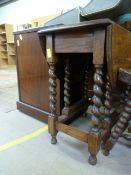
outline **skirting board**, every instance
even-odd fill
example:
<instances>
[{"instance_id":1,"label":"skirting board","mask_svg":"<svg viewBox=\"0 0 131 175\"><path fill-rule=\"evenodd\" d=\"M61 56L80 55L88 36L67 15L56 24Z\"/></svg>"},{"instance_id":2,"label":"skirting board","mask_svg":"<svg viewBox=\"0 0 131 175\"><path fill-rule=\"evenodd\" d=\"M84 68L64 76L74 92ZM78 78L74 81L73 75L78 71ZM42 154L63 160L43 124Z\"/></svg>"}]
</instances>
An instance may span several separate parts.
<instances>
[{"instance_id":1,"label":"skirting board","mask_svg":"<svg viewBox=\"0 0 131 175\"><path fill-rule=\"evenodd\" d=\"M39 120L47 123L48 121L48 115L51 114L47 112L32 106L19 101L17 101L17 109L26 114L30 116Z\"/></svg>"}]
</instances>

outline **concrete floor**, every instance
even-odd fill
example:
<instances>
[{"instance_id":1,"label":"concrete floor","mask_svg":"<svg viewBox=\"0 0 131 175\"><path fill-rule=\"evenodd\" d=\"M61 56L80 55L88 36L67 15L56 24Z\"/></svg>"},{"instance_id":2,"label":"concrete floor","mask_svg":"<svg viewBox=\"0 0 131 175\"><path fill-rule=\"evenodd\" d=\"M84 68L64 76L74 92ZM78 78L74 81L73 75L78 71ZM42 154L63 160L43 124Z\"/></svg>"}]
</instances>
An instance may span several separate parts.
<instances>
[{"instance_id":1,"label":"concrete floor","mask_svg":"<svg viewBox=\"0 0 131 175\"><path fill-rule=\"evenodd\" d=\"M71 137L61 133L58 133L58 141L57 145L50 145L50 136L47 130L36 137L24 142L20 144L15 145L3 151L0 151L0 175L106 175L127 175L131 174L131 168L130 164L131 160L131 152L129 142L126 142L121 139L119 141L115 146L108 157L103 156L101 152L99 152L98 156L98 162L96 166L92 166L88 164L88 158L89 154L87 151L87 144L79 141ZM15 68L8 68L0 69L0 147L5 144L11 141L27 134L31 133L44 126L45 124L24 114L20 112L16 109L16 100L18 99L17 84L16 73Z\"/></svg>"}]
</instances>

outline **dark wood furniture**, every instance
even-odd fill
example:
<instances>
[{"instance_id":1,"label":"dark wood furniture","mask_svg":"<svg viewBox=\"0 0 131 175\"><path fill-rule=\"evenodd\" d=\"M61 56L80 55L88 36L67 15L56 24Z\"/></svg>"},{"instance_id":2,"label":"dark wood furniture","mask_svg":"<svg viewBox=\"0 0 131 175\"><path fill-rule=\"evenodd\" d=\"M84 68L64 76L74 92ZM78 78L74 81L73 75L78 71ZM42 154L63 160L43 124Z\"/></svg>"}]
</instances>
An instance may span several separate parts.
<instances>
[{"instance_id":1,"label":"dark wood furniture","mask_svg":"<svg viewBox=\"0 0 131 175\"><path fill-rule=\"evenodd\" d=\"M17 66L19 94L19 100L17 103L17 108L21 111L33 117L42 121L47 122L48 117L50 113L49 100L49 96L48 69L48 64L46 60L41 47L40 44L39 38L37 32L42 28L35 28L33 29L26 30L22 31L19 31L14 33L15 37L16 53L17 57ZM57 64L58 69L57 76L58 77L56 81L57 83L57 87L56 91L57 93L56 97L57 101L56 106L56 112L59 116L60 115L62 111L64 103L63 100L64 92L63 94L64 84L63 80L60 81L60 77L63 77L62 73L61 73L63 69L62 65ZM76 80L74 80L72 85L73 89L72 96L72 101L76 101L76 99L80 97L78 95L76 98L74 87L79 87L75 90L79 90L80 83L82 80L78 73L74 76ZM76 63L75 67L79 70L82 68ZM76 72L74 67L72 67L73 72ZM48 27L43 27L46 28Z\"/></svg>"},{"instance_id":2,"label":"dark wood furniture","mask_svg":"<svg viewBox=\"0 0 131 175\"><path fill-rule=\"evenodd\" d=\"M49 80L50 102L50 106L51 114L48 119L49 131L51 135L51 143L56 145L57 141L56 136L58 131L61 131L82 141L88 143L88 150L90 154L89 163L93 165L96 164L97 160L96 155L99 150L101 143L105 144L108 137L109 137L110 131L115 121L114 115L114 111L111 105L111 91L116 89L117 79L117 75L119 67L129 68L131 65L131 33L125 29L109 20L110 19L98 19L100 20L95 20L67 26L61 26L48 29L43 29L39 31L39 34L44 54L48 62L49 66ZM93 85L93 96L92 101L93 105L92 110L92 128L90 132L86 132L82 131L77 128L68 125L68 121L74 116L72 109L79 114L80 110L84 112L85 106L89 104L88 97L88 92L89 88L88 85ZM84 83L85 90L83 90L84 94L78 102L74 104L70 102L72 94L71 88L70 84L73 83L75 74L72 75L73 72L69 62L73 61L74 68L77 61L80 67L81 61L83 57L85 57L85 61L80 71L76 71L77 75L81 75L82 70L86 72L85 80ZM64 97L63 98L64 104L63 108L62 115L57 115L56 110L56 96L57 92L56 90L57 86L56 79L57 75L56 72L60 69L56 66L59 62L63 61L65 65L64 92L63 91ZM92 77L87 74L92 71L94 74L94 83L92 83ZM79 96L79 91L76 91L75 96ZM100 111L101 107L104 107L104 112ZM77 85L74 87L77 88Z\"/></svg>"},{"instance_id":3,"label":"dark wood furniture","mask_svg":"<svg viewBox=\"0 0 131 175\"><path fill-rule=\"evenodd\" d=\"M127 96L128 97L124 99L125 101L125 106L123 112L120 114L119 119L116 124L114 129L111 134L110 138L108 139L105 145L105 148L103 150L104 155L108 155L110 150L111 150L119 138L121 136L122 136L123 131L128 127L129 122L131 118L131 69L120 69L119 72L119 80L124 83L125 83L125 86L127 86L127 90L125 87L125 93Z\"/></svg>"},{"instance_id":4,"label":"dark wood furniture","mask_svg":"<svg viewBox=\"0 0 131 175\"><path fill-rule=\"evenodd\" d=\"M19 96L19 100L17 103L17 108L21 111L40 120L47 122L48 115L50 114L49 102L48 83L48 66L44 55L41 48L37 31L41 29L42 28L34 28L36 29L32 29L23 31L19 31L14 33L15 37L16 52L17 58L17 68L18 78ZM59 114L60 110L60 96L59 79L57 82L58 86L57 87L57 104L56 106L57 110L57 114Z\"/></svg>"}]
</instances>

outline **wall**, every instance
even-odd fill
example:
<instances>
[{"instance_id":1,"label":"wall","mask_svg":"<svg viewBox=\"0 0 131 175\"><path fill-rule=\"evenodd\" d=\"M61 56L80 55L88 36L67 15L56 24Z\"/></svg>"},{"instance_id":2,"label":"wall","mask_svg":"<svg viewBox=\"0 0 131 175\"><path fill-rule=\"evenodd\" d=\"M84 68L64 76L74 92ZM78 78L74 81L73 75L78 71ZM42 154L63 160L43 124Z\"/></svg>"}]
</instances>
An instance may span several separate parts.
<instances>
[{"instance_id":1,"label":"wall","mask_svg":"<svg viewBox=\"0 0 131 175\"><path fill-rule=\"evenodd\" d=\"M67 9L71 9L78 6L84 6L91 0L19 0L15 2L14 2L2 7L0 7L0 23L9 23L14 25L14 29L16 30L18 25L26 23L30 23L30 22L32 18L36 18L41 16L48 15L52 14L59 13L63 10L66 11Z\"/></svg>"}]
</instances>

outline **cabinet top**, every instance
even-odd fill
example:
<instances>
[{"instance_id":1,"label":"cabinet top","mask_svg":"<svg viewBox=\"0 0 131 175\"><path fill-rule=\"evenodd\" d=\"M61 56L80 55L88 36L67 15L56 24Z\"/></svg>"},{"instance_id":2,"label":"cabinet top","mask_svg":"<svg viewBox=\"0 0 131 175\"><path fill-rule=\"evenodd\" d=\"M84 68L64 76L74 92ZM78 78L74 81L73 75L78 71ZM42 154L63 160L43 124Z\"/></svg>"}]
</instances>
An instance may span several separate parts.
<instances>
[{"instance_id":1,"label":"cabinet top","mask_svg":"<svg viewBox=\"0 0 131 175\"><path fill-rule=\"evenodd\" d=\"M44 27L38 27L36 28L25 29L23 30L13 32L14 35L27 33L36 32L42 29Z\"/></svg>"},{"instance_id":2,"label":"cabinet top","mask_svg":"<svg viewBox=\"0 0 131 175\"><path fill-rule=\"evenodd\" d=\"M60 25L59 23L58 25L54 25L48 26L39 27L27 29L22 30L13 32L14 35L16 35L19 34L17 35L27 33L37 32L41 30L50 28L55 27Z\"/></svg>"}]
</instances>

